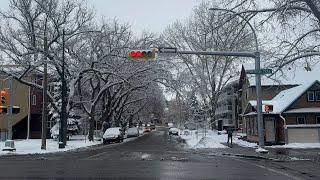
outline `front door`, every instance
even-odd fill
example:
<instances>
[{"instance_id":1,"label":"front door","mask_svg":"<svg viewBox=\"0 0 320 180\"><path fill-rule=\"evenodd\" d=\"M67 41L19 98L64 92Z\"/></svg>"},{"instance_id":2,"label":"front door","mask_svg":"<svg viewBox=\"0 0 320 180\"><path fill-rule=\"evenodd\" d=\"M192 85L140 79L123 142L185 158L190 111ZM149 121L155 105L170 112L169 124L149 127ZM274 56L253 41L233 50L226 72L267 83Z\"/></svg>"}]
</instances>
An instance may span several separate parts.
<instances>
[{"instance_id":1,"label":"front door","mask_svg":"<svg viewBox=\"0 0 320 180\"><path fill-rule=\"evenodd\" d=\"M275 142L275 118L273 117L264 117L265 123L266 142Z\"/></svg>"}]
</instances>

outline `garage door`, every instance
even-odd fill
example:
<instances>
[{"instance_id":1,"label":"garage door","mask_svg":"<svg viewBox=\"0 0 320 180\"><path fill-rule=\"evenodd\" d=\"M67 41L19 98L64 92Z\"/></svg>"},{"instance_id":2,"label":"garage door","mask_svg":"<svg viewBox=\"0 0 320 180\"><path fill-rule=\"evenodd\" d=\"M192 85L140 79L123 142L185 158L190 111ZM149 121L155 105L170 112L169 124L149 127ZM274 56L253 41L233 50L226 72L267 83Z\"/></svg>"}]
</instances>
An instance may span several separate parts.
<instances>
[{"instance_id":1,"label":"garage door","mask_svg":"<svg viewBox=\"0 0 320 180\"><path fill-rule=\"evenodd\" d=\"M287 129L288 135L288 143L318 143L320 142L319 137L319 130L314 128L289 128Z\"/></svg>"}]
</instances>

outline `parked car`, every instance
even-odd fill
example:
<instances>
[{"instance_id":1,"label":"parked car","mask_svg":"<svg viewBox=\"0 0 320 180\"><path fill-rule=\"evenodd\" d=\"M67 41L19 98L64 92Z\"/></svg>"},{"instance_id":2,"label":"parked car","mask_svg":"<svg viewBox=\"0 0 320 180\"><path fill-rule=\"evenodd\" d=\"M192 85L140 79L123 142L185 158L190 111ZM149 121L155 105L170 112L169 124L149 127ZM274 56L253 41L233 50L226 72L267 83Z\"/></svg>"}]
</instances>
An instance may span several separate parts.
<instances>
[{"instance_id":1,"label":"parked car","mask_svg":"<svg viewBox=\"0 0 320 180\"><path fill-rule=\"evenodd\" d=\"M179 129L173 127L169 129L169 135L179 135Z\"/></svg>"},{"instance_id":2,"label":"parked car","mask_svg":"<svg viewBox=\"0 0 320 180\"><path fill-rule=\"evenodd\" d=\"M115 127L111 128L108 128L105 132L103 136L103 143L106 144L110 143L111 142L122 142L124 138L124 133L122 129L120 128L122 127Z\"/></svg>"},{"instance_id":3,"label":"parked car","mask_svg":"<svg viewBox=\"0 0 320 180\"><path fill-rule=\"evenodd\" d=\"M187 136L191 134L189 130L183 130L180 134L180 135L184 135Z\"/></svg>"},{"instance_id":4,"label":"parked car","mask_svg":"<svg viewBox=\"0 0 320 180\"><path fill-rule=\"evenodd\" d=\"M152 130L155 130L155 124L151 124L150 126Z\"/></svg>"},{"instance_id":5,"label":"parked car","mask_svg":"<svg viewBox=\"0 0 320 180\"><path fill-rule=\"evenodd\" d=\"M132 127L128 129L127 132L127 138L134 137L138 137L139 135L139 131L137 127Z\"/></svg>"},{"instance_id":6,"label":"parked car","mask_svg":"<svg viewBox=\"0 0 320 180\"><path fill-rule=\"evenodd\" d=\"M151 127L150 126L146 126L145 128L144 126L144 132L151 132Z\"/></svg>"}]
</instances>

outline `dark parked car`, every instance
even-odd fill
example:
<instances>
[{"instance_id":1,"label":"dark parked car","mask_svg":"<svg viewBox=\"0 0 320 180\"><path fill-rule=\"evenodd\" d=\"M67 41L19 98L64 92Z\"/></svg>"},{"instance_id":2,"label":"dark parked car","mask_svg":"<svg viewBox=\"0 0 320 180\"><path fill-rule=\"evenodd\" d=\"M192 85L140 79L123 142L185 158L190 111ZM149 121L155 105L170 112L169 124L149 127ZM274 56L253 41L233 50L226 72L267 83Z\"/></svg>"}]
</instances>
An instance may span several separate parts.
<instances>
[{"instance_id":1,"label":"dark parked car","mask_svg":"<svg viewBox=\"0 0 320 180\"><path fill-rule=\"evenodd\" d=\"M108 128L105 132L103 136L103 143L106 144L110 143L111 142L122 142L124 138L124 134L122 129L119 127L114 127L112 128Z\"/></svg>"},{"instance_id":2,"label":"dark parked car","mask_svg":"<svg viewBox=\"0 0 320 180\"><path fill-rule=\"evenodd\" d=\"M169 135L179 135L179 129L175 128L170 128L169 131Z\"/></svg>"}]
</instances>

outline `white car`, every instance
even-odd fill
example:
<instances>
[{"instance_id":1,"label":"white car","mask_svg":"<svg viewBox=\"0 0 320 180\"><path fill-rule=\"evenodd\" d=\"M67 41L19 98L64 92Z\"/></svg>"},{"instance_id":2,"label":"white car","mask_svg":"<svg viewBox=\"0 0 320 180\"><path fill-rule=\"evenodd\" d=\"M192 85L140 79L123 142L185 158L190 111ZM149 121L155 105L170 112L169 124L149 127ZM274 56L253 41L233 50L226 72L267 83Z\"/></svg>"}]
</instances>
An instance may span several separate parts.
<instances>
[{"instance_id":1,"label":"white car","mask_svg":"<svg viewBox=\"0 0 320 180\"><path fill-rule=\"evenodd\" d=\"M110 142L122 142L124 138L124 134L122 129L120 128L122 127L114 127L112 128L108 128L103 135L103 142L104 144L108 144Z\"/></svg>"},{"instance_id":2,"label":"white car","mask_svg":"<svg viewBox=\"0 0 320 180\"><path fill-rule=\"evenodd\" d=\"M138 137L139 135L139 131L137 127L132 127L128 129L127 132L127 136L128 138L133 137Z\"/></svg>"},{"instance_id":3,"label":"white car","mask_svg":"<svg viewBox=\"0 0 320 180\"><path fill-rule=\"evenodd\" d=\"M177 128L170 128L169 131L169 135L179 135L179 129Z\"/></svg>"}]
</instances>

